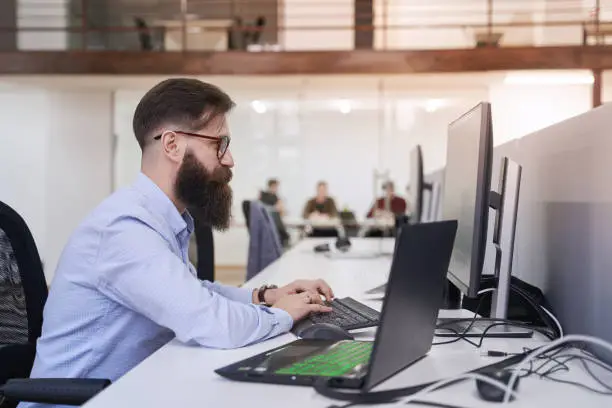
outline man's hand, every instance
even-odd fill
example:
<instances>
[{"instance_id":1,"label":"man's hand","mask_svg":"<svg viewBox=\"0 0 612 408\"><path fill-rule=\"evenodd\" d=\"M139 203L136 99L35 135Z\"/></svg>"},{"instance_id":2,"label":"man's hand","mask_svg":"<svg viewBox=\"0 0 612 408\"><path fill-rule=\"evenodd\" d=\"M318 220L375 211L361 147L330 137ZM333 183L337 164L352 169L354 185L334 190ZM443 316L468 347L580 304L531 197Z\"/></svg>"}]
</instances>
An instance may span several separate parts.
<instances>
[{"instance_id":1,"label":"man's hand","mask_svg":"<svg viewBox=\"0 0 612 408\"><path fill-rule=\"evenodd\" d=\"M285 296L299 293L308 292L315 298L316 297L320 302L320 295L323 295L327 301L333 300L334 296L332 289L324 280L319 279L317 280L297 280L288 285L284 286L280 288L266 291L264 296L267 304L275 304L280 299Z\"/></svg>"},{"instance_id":2,"label":"man's hand","mask_svg":"<svg viewBox=\"0 0 612 408\"><path fill-rule=\"evenodd\" d=\"M273 307L284 310L290 314L294 321L300 320L312 313L321 313L332 312L331 308L321 304L322 300L318 295L314 296L309 292L303 292L301 293L287 295L281 298L277 302L273 304Z\"/></svg>"}]
</instances>

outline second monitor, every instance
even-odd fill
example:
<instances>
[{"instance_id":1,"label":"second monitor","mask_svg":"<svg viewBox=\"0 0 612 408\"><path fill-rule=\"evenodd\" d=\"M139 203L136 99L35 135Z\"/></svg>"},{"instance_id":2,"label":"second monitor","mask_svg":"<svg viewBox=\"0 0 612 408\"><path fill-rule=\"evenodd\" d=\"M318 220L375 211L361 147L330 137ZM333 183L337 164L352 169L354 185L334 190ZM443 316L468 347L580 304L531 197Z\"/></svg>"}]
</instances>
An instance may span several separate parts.
<instances>
[{"instance_id":1,"label":"second monitor","mask_svg":"<svg viewBox=\"0 0 612 408\"><path fill-rule=\"evenodd\" d=\"M493 303L490 317L501 320L506 319L510 286L510 281L521 172L521 167L505 157L502 162L499 192L491 191L491 180L493 149L493 139L491 109L490 103L482 102L449 125L447 148L447 159L442 203L443 219L458 220L458 230L449 268L448 279L466 296L471 298L478 297L486 250L489 206L497 211L493 241L496 256L494 273L497 280L497 286L493 291ZM441 335L455 336L457 332L480 337L482 333L481 326L490 326L490 321L483 322L475 321L461 324L445 333L436 333ZM528 337L532 335L531 331L501 325L489 330L486 335L493 337ZM474 330L466 332L467 327Z\"/></svg>"}]
</instances>

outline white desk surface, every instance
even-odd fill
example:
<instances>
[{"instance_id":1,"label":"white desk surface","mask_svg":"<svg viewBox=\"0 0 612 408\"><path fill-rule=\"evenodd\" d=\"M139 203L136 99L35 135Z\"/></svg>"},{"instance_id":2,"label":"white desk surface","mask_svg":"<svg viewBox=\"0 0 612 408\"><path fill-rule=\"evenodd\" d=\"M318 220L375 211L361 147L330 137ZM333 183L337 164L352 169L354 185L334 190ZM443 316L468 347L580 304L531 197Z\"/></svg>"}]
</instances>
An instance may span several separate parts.
<instances>
[{"instance_id":1,"label":"white desk surface","mask_svg":"<svg viewBox=\"0 0 612 408\"><path fill-rule=\"evenodd\" d=\"M244 348L232 350L218 350L186 346L176 341L171 342L159 350L85 405L86 408L121 408L145 407L149 408L188 407L262 407L269 408L326 407L333 404L342 405L341 401L335 401L322 397L309 387L234 382L220 377L214 373L215 369L294 340L293 334L286 334L276 338ZM284 284L298 278L324 278L332 287L338 297L351 296L380 310L381 302L369 300L362 292L386 281L391 259L388 255L373 259L352 259L332 260L311 250L313 246L329 239L309 239L302 242L244 286L256 287L264 282ZM433 346L428 356L379 386L379 390L417 384L452 376L497 361L497 359L480 356L480 351L462 340L449 345ZM532 376L521 381L519 398L510 404L510 408L537 407L612 407L612 398L591 393L587 391ZM492 407L500 405L479 400L474 381L467 381L436 392L423 399L465 407ZM531 339L485 339L483 350L501 350L509 352L521 352L523 347L530 347L542 343L542 337ZM574 365L570 373L564 374L561 378L597 386L578 365ZM377 239L354 239L352 248L367 250L378 249L382 243ZM357 339L372 339L375 328L360 332ZM441 311L440 316L466 315L467 311ZM386 239L381 245L389 252L393 247L393 241ZM406 406L401 402L396 406Z\"/></svg>"}]
</instances>

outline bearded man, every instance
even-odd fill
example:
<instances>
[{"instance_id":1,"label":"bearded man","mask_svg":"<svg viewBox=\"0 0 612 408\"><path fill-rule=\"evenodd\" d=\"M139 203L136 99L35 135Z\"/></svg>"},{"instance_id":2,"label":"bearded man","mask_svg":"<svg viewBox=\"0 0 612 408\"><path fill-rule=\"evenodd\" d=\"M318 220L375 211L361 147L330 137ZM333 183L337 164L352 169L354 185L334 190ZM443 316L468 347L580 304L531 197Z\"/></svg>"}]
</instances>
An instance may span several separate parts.
<instances>
[{"instance_id":1,"label":"bearded man","mask_svg":"<svg viewBox=\"0 0 612 408\"><path fill-rule=\"evenodd\" d=\"M329 308L323 306L321 296L331 300L334 294L324 281L301 280L280 288L267 286L254 290L232 287L197 279L195 270L188 260L188 242L195 226L191 214L201 222L219 230L229 228L233 192L229 185L234 165L226 116L234 104L228 95L215 86L193 79L169 79L158 84L145 94L136 108L133 120L133 130L142 151L141 172L131 187L115 192L98 206L73 233L62 254L45 307L42 334L39 340L31 378L106 378L116 380L173 338L187 344L216 348L236 348L287 332L295 322L313 312L329 312ZM32 408L37 404L21 404Z\"/></svg>"}]
</instances>

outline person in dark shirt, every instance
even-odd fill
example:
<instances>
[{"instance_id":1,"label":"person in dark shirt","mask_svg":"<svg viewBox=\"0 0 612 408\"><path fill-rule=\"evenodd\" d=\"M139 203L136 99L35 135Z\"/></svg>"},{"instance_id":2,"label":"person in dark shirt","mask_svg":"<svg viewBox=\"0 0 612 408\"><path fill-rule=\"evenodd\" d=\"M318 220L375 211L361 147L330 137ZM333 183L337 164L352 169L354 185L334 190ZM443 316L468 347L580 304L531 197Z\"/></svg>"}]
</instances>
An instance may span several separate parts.
<instances>
[{"instance_id":1,"label":"person in dark shirt","mask_svg":"<svg viewBox=\"0 0 612 408\"><path fill-rule=\"evenodd\" d=\"M290 237L282 220L284 213L284 208L282 200L278 196L279 181L276 179L269 179L267 185L269 189L260 192L259 201L275 210L278 216L273 216L275 224L277 228L282 245L286 248L290 246Z\"/></svg>"},{"instance_id":2,"label":"person in dark shirt","mask_svg":"<svg viewBox=\"0 0 612 408\"><path fill-rule=\"evenodd\" d=\"M317 185L317 195L306 203L303 213L303 219L309 219L313 217L332 218L336 218L338 215L338 211L334 200L328 196L327 182L321 181Z\"/></svg>"},{"instance_id":3,"label":"person in dark shirt","mask_svg":"<svg viewBox=\"0 0 612 408\"><path fill-rule=\"evenodd\" d=\"M395 195L394 184L390 180L383 185L385 196L378 198L366 216L369 218L384 214L392 214L396 216L405 214L407 210L407 202L402 198Z\"/></svg>"},{"instance_id":4,"label":"person in dark shirt","mask_svg":"<svg viewBox=\"0 0 612 408\"><path fill-rule=\"evenodd\" d=\"M260 192L259 200L263 203L269 206L274 208L278 211L279 215L284 216L284 206L282 200L278 196L279 181L276 179L270 179L267 184L268 190Z\"/></svg>"}]
</instances>

